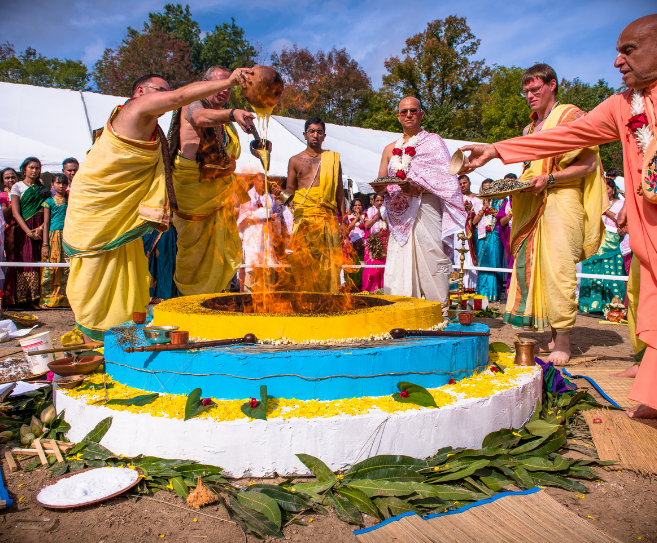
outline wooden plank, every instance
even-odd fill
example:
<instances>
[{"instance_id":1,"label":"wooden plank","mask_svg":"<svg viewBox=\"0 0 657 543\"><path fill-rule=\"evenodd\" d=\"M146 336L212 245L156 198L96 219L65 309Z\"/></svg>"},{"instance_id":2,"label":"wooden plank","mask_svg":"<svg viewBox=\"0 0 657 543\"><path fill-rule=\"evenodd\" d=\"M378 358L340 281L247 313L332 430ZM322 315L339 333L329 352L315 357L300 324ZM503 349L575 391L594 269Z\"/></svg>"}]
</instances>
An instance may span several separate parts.
<instances>
[{"instance_id":1,"label":"wooden plank","mask_svg":"<svg viewBox=\"0 0 657 543\"><path fill-rule=\"evenodd\" d=\"M55 440L53 439L49 439L51 440L45 440L49 442L51 448L54 452L55 457L57 458L57 462L60 463L64 462L64 458L63 458L60 450Z\"/></svg>"},{"instance_id":2,"label":"wooden plank","mask_svg":"<svg viewBox=\"0 0 657 543\"><path fill-rule=\"evenodd\" d=\"M11 452L19 456L37 456L38 454L37 449L20 449L14 448ZM50 449L42 449L44 453L48 455L55 454L54 450Z\"/></svg>"},{"instance_id":3,"label":"wooden plank","mask_svg":"<svg viewBox=\"0 0 657 543\"><path fill-rule=\"evenodd\" d=\"M5 451L5 458L8 464L9 470L11 473L16 472L18 468L16 463L11 452L12 451Z\"/></svg>"},{"instance_id":4,"label":"wooden plank","mask_svg":"<svg viewBox=\"0 0 657 543\"><path fill-rule=\"evenodd\" d=\"M49 465L40 441L40 440L36 439L33 443L37 451L37 453L43 466L46 467Z\"/></svg>"}]
</instances>

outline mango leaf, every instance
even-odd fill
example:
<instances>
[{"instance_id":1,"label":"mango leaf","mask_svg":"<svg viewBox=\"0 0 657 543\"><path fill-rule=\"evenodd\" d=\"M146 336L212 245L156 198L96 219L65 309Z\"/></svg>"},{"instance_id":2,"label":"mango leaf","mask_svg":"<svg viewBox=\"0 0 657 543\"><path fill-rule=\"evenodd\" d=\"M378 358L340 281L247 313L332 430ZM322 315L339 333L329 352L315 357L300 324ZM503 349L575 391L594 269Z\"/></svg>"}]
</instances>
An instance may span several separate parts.
<instances>
[{"instance_id":1,"label":"mango leaf","mask_svg":"<svg viewBox=\"0 0 657 543\"><path fill-rule=\"evenodd\" d=\"M319 458L304 454L295 454L299 459L315 476L320 482L338 481L336 476Z\"/></svg>"},{"instance_id":2,"label":"mango leaf","mask_svg":"<svg viewBox=\"0 0 657 543\"><path fill-rule=\"evenodd\" d=\"M457 480L471 475L478 469L485 467L489 465L490 461L485 459L483 460L479 460L472 463L467 467L461 470L457 471L453 473L449 473L434 479L432 479L432 483L437 483Z\"/></svg>"},{"instance_id":3,"label":"mango leaf","mask_svg":"<svg viewBox=\"0 0 657 543\"><path fill-rule=\"evenodd\" d=\"M402 403L410 403L426 407L431 407L438 408L433 397L429 391L423 387L409 382L397 382L397 388L401 391L409 394L407 397L402 397L399 392L392 395L395 401Z\"/></svg>"},{"instance_id":4,"label":"mango leaf","mask_svg":"<svg viewBox=\"0 0 657 543\"><path fill-rule=\"evenodd\" d=\"M358 488L350 486L341 486L335 490L338 494L348 499L361 513L365 514L381 520L381 515L376 507L367 495Z\"/></svg>"},{"instance_id":5,"label":"mango leaf","mask_svg":"<svg viewBox=\"0 0 657 543\"><path fill-rule=\"evenodd\" d=\"M250 530L263 537L273 537L283 539L284 537L282 533L275 523L270 520L263 514L249 507L245 507L231 496L229 499L230 506L233 510L247 526Z\"/></svg>"},{"instance_id":6,"label":"mango leaf","mask_svg":"<svg viewBox=\"0 0 657 543\"><path fill-rule=\"evenodd\" d=\"M532 472L531 476L537 484L545 486L553 486L579 493L588 493L589 491L587 487L576 481L570 480L550 473L540 472Z\"/></svg>"},{"instance_id":7,"label":"mango leaf","mask_svg":"<svg viewBox=\"0 0 657 543\"><path fill-rule=\"evenodd\" d=\"M519 466L513 468L513 472L515 473L516 479L519 483L519 486L529 489L534 488L536 485L534 481L527 471L523 467Z\"/></svg>"},{"instance_id":8,"label":"mango leaf","mask_svg":"<svg viewBox=\"0 0 657 543\"><path fill-rule=\"evenodd\" d=\"M355 479L349 481L349 486L360 490L367 496L371 498L375 496L387 497L398 496L406 496L412 494L415 490L414 486L421 483L400 482L378 481L367 479Z\"/></svg>"},{"instance_id":9,"label":"mango leaf","mask_svg":"<svg viewBox=\"0 0 657 543\"><path fill-rule=\"evenodd\" d=\"M305 496L301 494L286 490L276 485L256 484L248 487L249 491L260 492L275 500L282 509L293 512L299 512L309 508L312 506L312 501Z\"/></svg>"},{"instance_id":10,"label":"mango leaf","mask_svg":"<svg viewBox=\"0 0 657 543\"><path fill-rule=\"evenodd\" d=\"M500 353L512 353L513 351L508 345L502 342L494 342L489 344L489 352Z\"/></svg>"},{"instance_id":11,"label":"mango leaf","mask_svg":"<svg viewBox=\"0 0 657 543\"><path fill-rule=\"evenodd\" d=\"M66 461L55 464L51 469L50 468L52 478L55 478L65 474L68 471L69 467L68 463Z\"/></svg>"},{"instance_id":12,"label":"mango leaf","mask_svg":"<svg viewBox=\"0 0 657 543\"><path fill-rule=\"evenodd\" d=\"M251 407L250 401L243 404L241 407L242 412L251 419L257 419L266 420L266 416L268 404L268 400L276 399L267 395L267 389L266 385L261 385L260 390L260 400L256 407Z\"/></svg>"},{"instance_id":13,"label":"mango leaf","mask_svg":"<svg viewBox=\"0 0 657 543\"><path fill-rule=\"evenodd\" d=\"M550 435L546 441L534 450L533 449L532 456L543 456L556 451L565 445L567 441L566 434L566 430L562 425L554 434ZM510 454L514 454L512 450Z\"/></svg>"},{"instance_id":14,"label":"mango leaf","mask_svg":"<svg viewBox=\"0 0 657 543\"><path fill-rule=\"evenodd\" d=\"M564 458L560 456L553 462L544 457L532 457L518 458L521 466L528 471L561 471L569 469L570 465Z\"/></svg>"},{"instance_id":15,"label":"mango leaf","mask_svg":"<svg viewBox=\"0 0 657 543\"><path fill-rule=\"evenodd\" d=\"M170 483L169 489L170 488L180 496L184 500L186 500L189 494L189 490L188 487L181 476L178 476L171 479L169 485Z\"/></svg>"},{"instance_id":16,"label":"mango leaf","mask_svg":"<svg viewBox=\"0 0 657 543\"><path fill-rule=\"evenodd\" d=\"M86 460L101 460L105 461L111 458L117 458L110 450L97 443L91 442L87 442L85 448L80 454L80 458Z\"/></svg>"},{"instance_id":17,"label":"mango leaf","mask_svg":"<svg viewBox=\"0 0 657 543\"><path fill-rule=\"evenodd\" d=\"M589 480L599 480L600 476L590 468L583 467L581 468L572 468L568 470L565 474L567 477L571 477L584 479Z\"/></svg>"},{"instance_id":18,"label":"mango leaf","mask_svg":"<svg viewBox=\"0 0 657 543\"><path fill-rule=\"evenodd\" d=\"M334 509L338 517L346 523L363 526L363 518L360 512L348 499L329 491L326 494L328 502Z\"/></svg>"},{"instance_id":19,"label":"mango leaf","mask_svg":"<svg viewBox=\"0 0 657 543\"><path fill-rule=\"evenodd\" d=\"M375 498L374 503L381 512L385 518L402 514L411 511L418 513L417 509L407 502L395 497L384 497L382 498Z\"/></svg>"},{"instance_id":20,"label":"mango leaf","mask_svg":"<svg viewBox=\"0 0 657 543\"><path fill-rule=\"evenodd\" d=\"M490 365L497 369L500 373L505 374L503 367L496 362L491 360Z\"/></svg>"},{"instance_id":21,"label":"mango leaf","mask_svg":"<svg viewBox=\"0 0 657 543\"><path fill-rule=\"evenodd\" d=\"M99 459L97 460L86 460L84 461L85 465L87 468L94 467L103 467L108 466L108 464L105 460Z\"/></svg>"},{"instance_id":22,"label":"mango leaf","mask_svg":"<svg viewBox=\"0 0 657 543\"><path fill-rule=\"evenodd\" d=\"M496 492L500 491L504 488L510 485L514 484L515 481L504 476L496 472L491 470L491 474L484 476L480 476L480 479L487 487Z\"/></svg>"},{"instance_id":23,"label":"mango leaf","mask_svg":"<svg viewBox=\"0 0 657 543\"><path fill-rule=\"evenodd\" d=\"M538 400L532 416L530 421L533 422L540 419L541 409L541 404L540 400Z\"/></svg>"},{"instance_id":24,"label":"mango leaf","mask_svg":"<svg viewBox=\"0 0 657 543\"><path fill-rule=\"evenodd\" d=\"M88 444L83 441L81 441L76 444L72 449L71 448L67 454L66 452L66 456L69 457L77 455L77 453L84 449L87 445Z\"/></svg>"},{"instance_id":25,"label":"mango leaf","mask_svg":"<svg viewBox=\"0 0 657 543\"><path fill-rule=\"evenodd\" d=\"M322 497L319 495L324 492L330 488L335 484L335 481L322 482L304 483L293 485L294 490L308 495L312 497L315 501L321 501Z\"/></svg>"},{"instance_id":26,"label":"mango leaf","mask_svg":"<svg viewBox=\"0 0 657 543\"><path fill-rule=\"evenodd\" d=\"M543 420L539 420L530 422L525 425L525 429L533 435L543 437L549 436L555 433L559 429L560 425L551 424Z\"/></svg>"},{"instance_id":27,"label":"mango leaf","mask_svg":"<svg viewBox=\"0 0 657 543\"><path fill-rule=\"evenodd\" d=\"M435 455L427 459L429 466L433 466L444 463L449 456L454 455L467 449L463 448L455 448L449 447L444 447L438 450Z\"/></svg>"},{"instance_id":28,"label":"mango leaf","mask_svg":"<svg viewBox=\"0 0 657 543\"><path fill-rule=\"evenodd\" d=\"M151 472L163 469L171 469L179 466L190 465L194 464L194 461L186 460L170 460L157 457L147 456L139 456L130 459L130 464L141 468L147 471Z\"/></svg>"},{"instance_id":29,"label":"mango leaf","mask_svg":"<svg viewBox=\"0 0 657 543\"><path fill-rule=\"evenodd\" d=\"M489 497L495 494L487 487L484 484L477 481L471 477L465 477L464 480L472 489L474 491Z\"/></svg>"},{"instance_id":30,"label":"mango leaf","mask_svg":"<svg viewBox=\"0 0 657 543\"><path fill-rule=\"evenodd\" d=\"M198 477L205 477L211 475L218 475L224 470L220 467L210 465L198 464L197 463L180 466L174 466L173 470L182 476L196 479Z\"/></svg>"},{"instance_id":31,"label":"mango leaf","mask_svg":"<svg viewBox=\"0 0 657 543\"><path fill-rule=\"evenodd\" d=\"M204 406L202 403L202 388L196 388L188 395L185 407L184 417L184 421L186 421L197 416L207 409L216 405L212 402Z\"/></svg>"},{"instance_id":32,"label":"mango leaf","mask_svg":"<svg viewBox=\"0 0 657 543\"><path fill-rule=\"evenodd\" d=\"M497 447L486 447L477 450L473 449L467 449L452 455L446 459L451 463L458 460L467 460L471 459L476 460L481 459L481 457L492 457L509 452L504 449Z\"/></svg>"},{"instance_id":33,"label":"mango leaf","mask_svg":"<svg viewBox=\"0 0 657 543\"><path fill-rule=\"evenodd\" d=\"M99 422L81 441L99 443L105 435L111 426L112 422L112 417L107 417Z\"/></svg>"},{"instance_id":34,"label":"mango leaf","mask_svg":"<svg viewBox=\"0 0 657 543\"><path fill-rule=\"evenodd\" d=\"M378 455L365 460L352 466L345 475L343 483L351 484L347 482L354 479L369 479L376 480L381 479L388 480L395 479L405 481L409 480L421 482L424 478L416 473L421 470L428 467L427 461L401 455Z\"/></svg>"},{"instance_id":35,"label":"mango leaf","mask_svg":"<svg viewBox=\"0 0 657 543\"><path fill-rule=\"evenodd\" d=\"M281 511L276 501L268 496L260 492L247 491L239 492L237 496L238 501L243 505L251 508L261 513L272 522L280 529L282 524Z\"/></svg>"},{"instance_id":36,"label":"mango leaf","mask_svg":"<svg viewBox=\"0 0 657 543\"><path fill-rule=\"evenodd\" d=\"M69 469L70 473L79 471L85 468L85 462L81 460L70 460L68 461L69 465Z\"/></svg>"},{"instance_id":37,"label":"mango leaf","mask_svg":"<svg viewBox=\"0 0 657 543\"><path fill-rule=\"evenodd\" d=\"M515 456L529 452L537 448L551 436L546 436L533 439L529 441L510 450L509 453Z\"/></svg>"},{"instance_id":38,"label":"mango leaf","mask_svg":"<svg viewBox=\"0 0 657 543\"><path fill-rule=\"evenodd\" d=\"M153 393L151 394L141 395L133 398L123 399L113 399L108 401L103 405L111 405L142 406L146 405L150 403L159 397L159 393Z\"/></svg>"},{"instance_id":39,"label":"mango leaf","mask_svg":"<svg viewBox=\"0 0 657 543\"><path fill-rule=\"evenodd\" d=\"M520 441L522 436L515 430L504 428L498 431L494 432L487 435L482 442L482 447L487 448L497 448L508 449L516 445Z\"/></svg>"}]
</instances>

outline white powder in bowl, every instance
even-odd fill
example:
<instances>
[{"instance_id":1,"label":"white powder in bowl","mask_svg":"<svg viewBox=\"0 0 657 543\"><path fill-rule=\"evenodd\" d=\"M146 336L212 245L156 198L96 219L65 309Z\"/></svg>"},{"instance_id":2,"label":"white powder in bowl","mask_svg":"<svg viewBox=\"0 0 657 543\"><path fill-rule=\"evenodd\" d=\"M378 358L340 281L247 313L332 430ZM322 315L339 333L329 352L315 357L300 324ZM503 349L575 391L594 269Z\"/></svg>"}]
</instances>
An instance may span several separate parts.
<instances>
[{"instance_id":1,"label":"white powder in bowl","mask_svg":"<svg viewBox=\"0 0 657 543\"><path fill-rule=\"evenodd\" d=\"M56 483L45 487L37 496L38 501L45 505L58 506L74 505L91 502L108 496L127 488L139 478L138 471L127 468L119 468L103 467L83 472L60 480Z\"/></svg>"}]
</instances>

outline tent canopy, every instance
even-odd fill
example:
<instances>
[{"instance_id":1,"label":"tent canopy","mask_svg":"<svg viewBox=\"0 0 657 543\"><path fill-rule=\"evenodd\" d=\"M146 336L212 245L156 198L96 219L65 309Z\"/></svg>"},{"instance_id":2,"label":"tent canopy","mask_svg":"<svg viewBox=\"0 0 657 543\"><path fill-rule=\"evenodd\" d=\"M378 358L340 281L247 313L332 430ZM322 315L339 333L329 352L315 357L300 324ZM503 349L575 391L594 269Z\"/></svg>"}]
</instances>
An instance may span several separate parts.
<instances>
[{"instance_id":1,"label":"tent canopy","mask_svg":"<svg viewBox=\"0 0 657 543\"><path fill-rule=\"evenodd\" d=\"M103 126L114 107L125 102L126 98L93 93L0 82L0 167L18 167L27 156L37 156L42 162L44 171L61 171L61 162L71 156L83 161L92 142L92 130ZM399 138L401 134L362 128L327 124L327 135L324 147L340 153L344 182L351 178L361 193L372 193L368 183L377 177L382 153L385 146ZM270 119L266 133L273 146L270 169L270 176L286 177L289 158L305 150L306 145L303 136L304 120L274 116ZM494 160L470 175L476 189L484 178L501 179L507 172L520 173L521 165L504 166L499 160ZM237 164L237 173L252 174L263 171L260 162L249 153L250 136L238 129L242 152ZM450 153L469 142L453 140L445 140ZM171 112L160 118L159 123L166 133L170 124ZM263 129L260 136L266 137Z\"/></svg>"}]
</instances>

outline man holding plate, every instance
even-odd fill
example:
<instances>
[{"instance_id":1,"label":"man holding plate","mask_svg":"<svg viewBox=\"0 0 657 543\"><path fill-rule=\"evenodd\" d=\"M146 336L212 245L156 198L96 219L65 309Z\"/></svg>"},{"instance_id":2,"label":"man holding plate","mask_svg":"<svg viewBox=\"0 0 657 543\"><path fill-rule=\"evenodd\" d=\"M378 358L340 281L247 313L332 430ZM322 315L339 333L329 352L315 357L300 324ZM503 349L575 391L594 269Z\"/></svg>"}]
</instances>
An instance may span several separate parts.
<instances>
[{"instance_id":1,"label":"man holding plate","mask_svg":"<svg viewBox=\"0 0 657 543\"><path fill-rule=\"evenodd\" d=\"M456 176L449 174L450 155L441 136L422 130L421 123L424 116L419 100L413 97L405 97L399 104L397 117L403 127L403 135L384 149L378 177L393 176L399 180L399 184L393 184L378 190L385 195L384 218L388 223L392 235L389 240L386 265L384 275L384 294L410 296L440 302L445 309L449 303L449 279L452 267L450 259L445 255L443 244L452 242L453 234L464 230L466 217L463 197Z\"/></svg>"}]
</instances>

